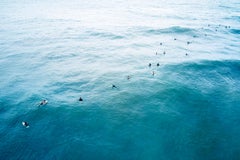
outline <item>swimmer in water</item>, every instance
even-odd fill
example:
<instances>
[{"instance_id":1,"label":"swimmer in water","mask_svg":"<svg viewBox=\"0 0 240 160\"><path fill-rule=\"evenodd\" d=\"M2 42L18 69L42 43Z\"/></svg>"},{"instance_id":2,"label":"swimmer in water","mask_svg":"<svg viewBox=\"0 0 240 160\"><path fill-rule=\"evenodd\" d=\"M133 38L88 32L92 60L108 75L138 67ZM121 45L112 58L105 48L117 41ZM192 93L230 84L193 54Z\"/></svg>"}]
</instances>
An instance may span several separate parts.
<instances>
[{"instance_id":1,"label":"swimmer in water","mask_svg":"<svg viewBox=\"0 0 240 160\"><path fill-rule=\"evenodd\" d=\"M158 68L160 65L158 62L157 64Z\"/></svg>"},{"instance_id":2,"label":"swimmer in water","mask_svg":"<svg viewBox=\"0 0 240 160\"><path fill-rule=\"evenodd\" d=\"M153 77L155 74L155 72L153 70L152 73Z\"/></svg>"},{"instance_id":3,"label":"swimmer in water","mask_svg":"<svg viewBox=\"0 0 240 160\"><path fill-rule=\"evenodd\" d=\"M164 50L163 54L165 55L166 53Z\"/></svg>"},{"instance_id":4,"label":"swimmer in water","mask_svg":"<svg viewBox=\"0 0 240 160\"><path fill-rule=\"evenodd\" d=\"M148 66L151 67L151 63L150 62Z\"/></svg>"},{"instance_id":5,"label":"swimmer in water","mask_svg":"<svg viewBox=\"0 0 240 160\"><path fill-rule=\"evenodd\" d=\"M187 56L188 56L188 53L184 54Z\"/></svg>"},{"instance_id":6,"label":"swimmer in water","mask_svg":"<svg viewBox=\"0 0 240 160\"><path fill-rule=\"evenodd\" d=\"M131 77L129 76L127 76L127 78L129 81Z\"/></svg>"},{"instance_id":7,"label":"swimmer in water","mask_svg":"<svg viewBox=\"0 0 240 160\"><path fill-rule=\"evenodd\" d=\"M83 100L80 96L79 101L83 101Z\"/></svg>"},{"instance_id":8,"label":"swimmer in water","mask_svg":"<svg viewBox=\"0 0 240 160\"><path fill-rule=\"evenodd\" d=\"M48 101L44 99L45 100L42 100L38 106L42 106L47 104L48 102Z\"/></svg>"},{"instance_id":9,"label":"swimmer in water","mask_svg":"<svg viewBox=\"0 0 240 160\"><path fill-rule=\"evenodd\" d=\"M117 88L117 86L113 84L112 86L112 90L114 88Z\"/></svg>"},{"instance_id":10,"label":"swimmer in water","mask_svg":"<svg viewBox=\"0 0 240 160\"><path fill-rule=\"evenodd\" d=\"M22 124L24 127L29 128L29 126L28 122L23 121Z\"/></svg>"},{"instance_id":11,"label":"swimmer in water","mask_svg":"<svg viewBox=\"0 0 240 160\"><path fill-rule=\"evenodd\" d=\"M189 45L191 42L188 41L187 44Z\"/></svg>"},{"instance_id":12,"label":"swimmer in water","mask_svg":"<svg viewBox=\"0 0 240 160\"><path fill-rule=\"evenodd\" d=\"M159 44L162 45L162 43Z\"/></svg>"}]
</instances>

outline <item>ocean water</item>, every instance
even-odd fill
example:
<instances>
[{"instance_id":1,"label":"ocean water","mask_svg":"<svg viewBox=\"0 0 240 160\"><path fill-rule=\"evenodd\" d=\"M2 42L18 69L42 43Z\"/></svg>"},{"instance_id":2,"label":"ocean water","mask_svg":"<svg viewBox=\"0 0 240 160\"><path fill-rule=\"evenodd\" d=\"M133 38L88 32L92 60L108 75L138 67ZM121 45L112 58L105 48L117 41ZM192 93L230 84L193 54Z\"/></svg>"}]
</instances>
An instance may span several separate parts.
<instances>
[{"instance_id":1,"label":"ocean water","mask_svg":"<svg viewBox=\"0 0 240 160\"><path fill-rule=\"evenodd\" d=\"M151 0L147 1L139 0L124 1L122 0L106 1L61 0L57 1L51 0L34 1L20 0L1 0L0 5L0 135L0 160L39 159L76 159L89 160L93 159L116 160L221 160L240 160L240 4L239 0L201 0ZM48 99L48 104L38 108L38 103L43 99ZM27 128L22 126L22 121L27 121L31 127ZM78 101L79 97L83 98L82 102ZM112 88L113 83L118 88Z\"/></svg>"}]
</instances>

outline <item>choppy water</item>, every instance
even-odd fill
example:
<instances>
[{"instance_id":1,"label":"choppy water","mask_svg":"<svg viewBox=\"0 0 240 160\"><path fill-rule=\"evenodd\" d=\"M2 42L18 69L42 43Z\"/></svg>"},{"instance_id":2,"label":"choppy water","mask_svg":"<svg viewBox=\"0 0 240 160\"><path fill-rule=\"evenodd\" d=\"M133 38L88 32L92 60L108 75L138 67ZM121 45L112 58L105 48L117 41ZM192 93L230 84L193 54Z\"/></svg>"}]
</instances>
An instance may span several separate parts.
<instances>
[{"instance_id":1,"label":"choppy water","mask_svg":"<svg viewBox=\"0 0 240 160\"><path fill-rule=\"evenodd\" d=\"M186 0L174 1L155 0L147 1L138 0L128 1L118 0L110 2L106 0L98 1L68 1L64 0L56 1L29 1L1 0L0 5L0 78L0 159L139 159L152 159L156 160L161 159L191 160L204 159L240 159L240 39L240 2L236 0L194 1ZM37 104L43 99L50 101L46 106L38 108ZM27 129L21 125L22 121L28 121L31 127ZM112 89L112 84L116 85L118 89ZM77 101L81 95L83 102ZM149 62L152 66L148 67ZM131 77L128 81L127 76Z\"/></svg>"}]
</instances>

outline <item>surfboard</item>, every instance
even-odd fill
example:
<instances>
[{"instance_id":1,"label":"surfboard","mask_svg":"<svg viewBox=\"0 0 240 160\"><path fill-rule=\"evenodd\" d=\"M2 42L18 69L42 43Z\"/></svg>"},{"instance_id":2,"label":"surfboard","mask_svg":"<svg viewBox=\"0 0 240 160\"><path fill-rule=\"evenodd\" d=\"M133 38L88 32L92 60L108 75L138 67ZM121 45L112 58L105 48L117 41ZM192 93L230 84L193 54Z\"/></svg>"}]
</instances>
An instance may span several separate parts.
<instances>
[{"instance_id":1,"label":"surfboard","mask_svg":"<svg viewBox=\"0 0 240 160\"><path fill-rule=\"evenodd\" d=\"M43 105L46 105L48 103L47 99Z\"/></svg>"}]
</instances>

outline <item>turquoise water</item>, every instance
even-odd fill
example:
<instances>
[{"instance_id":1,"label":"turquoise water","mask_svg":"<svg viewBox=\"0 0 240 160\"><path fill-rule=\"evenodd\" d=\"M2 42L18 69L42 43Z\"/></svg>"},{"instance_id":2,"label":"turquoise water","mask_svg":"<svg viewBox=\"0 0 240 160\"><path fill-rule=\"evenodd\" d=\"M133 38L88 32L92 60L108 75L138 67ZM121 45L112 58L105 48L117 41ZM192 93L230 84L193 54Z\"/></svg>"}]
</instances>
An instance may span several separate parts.
<instances>
[{"instance_id":1,"label":"turquoise water","mask_svg":"<svg viewBox=\"0 0 240 160\"><path fill-rule=\"evenodd\" d=\"M55 1L29 1L1 0L0 5L0 71L1 75L0 88L0 159L120 159L157 160L161 159L186 160L227 159L236 160L240 159L240 44L240 2L236 0L225 1L221 0L210 1L204 0L200 2L187 0L174 1L154 0L149 1L135 0L130 2L121 0L111 1L104 0L87 2L74 0L70 2L65 0ZM36 107L42 99L47 99L49 103L41 107ZM22 126L22 121L27 121L31 127L27 128ZM79 97L83 97L83 102L78 101ZM113 83L117 88L112 89Z\"/></svg>"}]
</instances>

